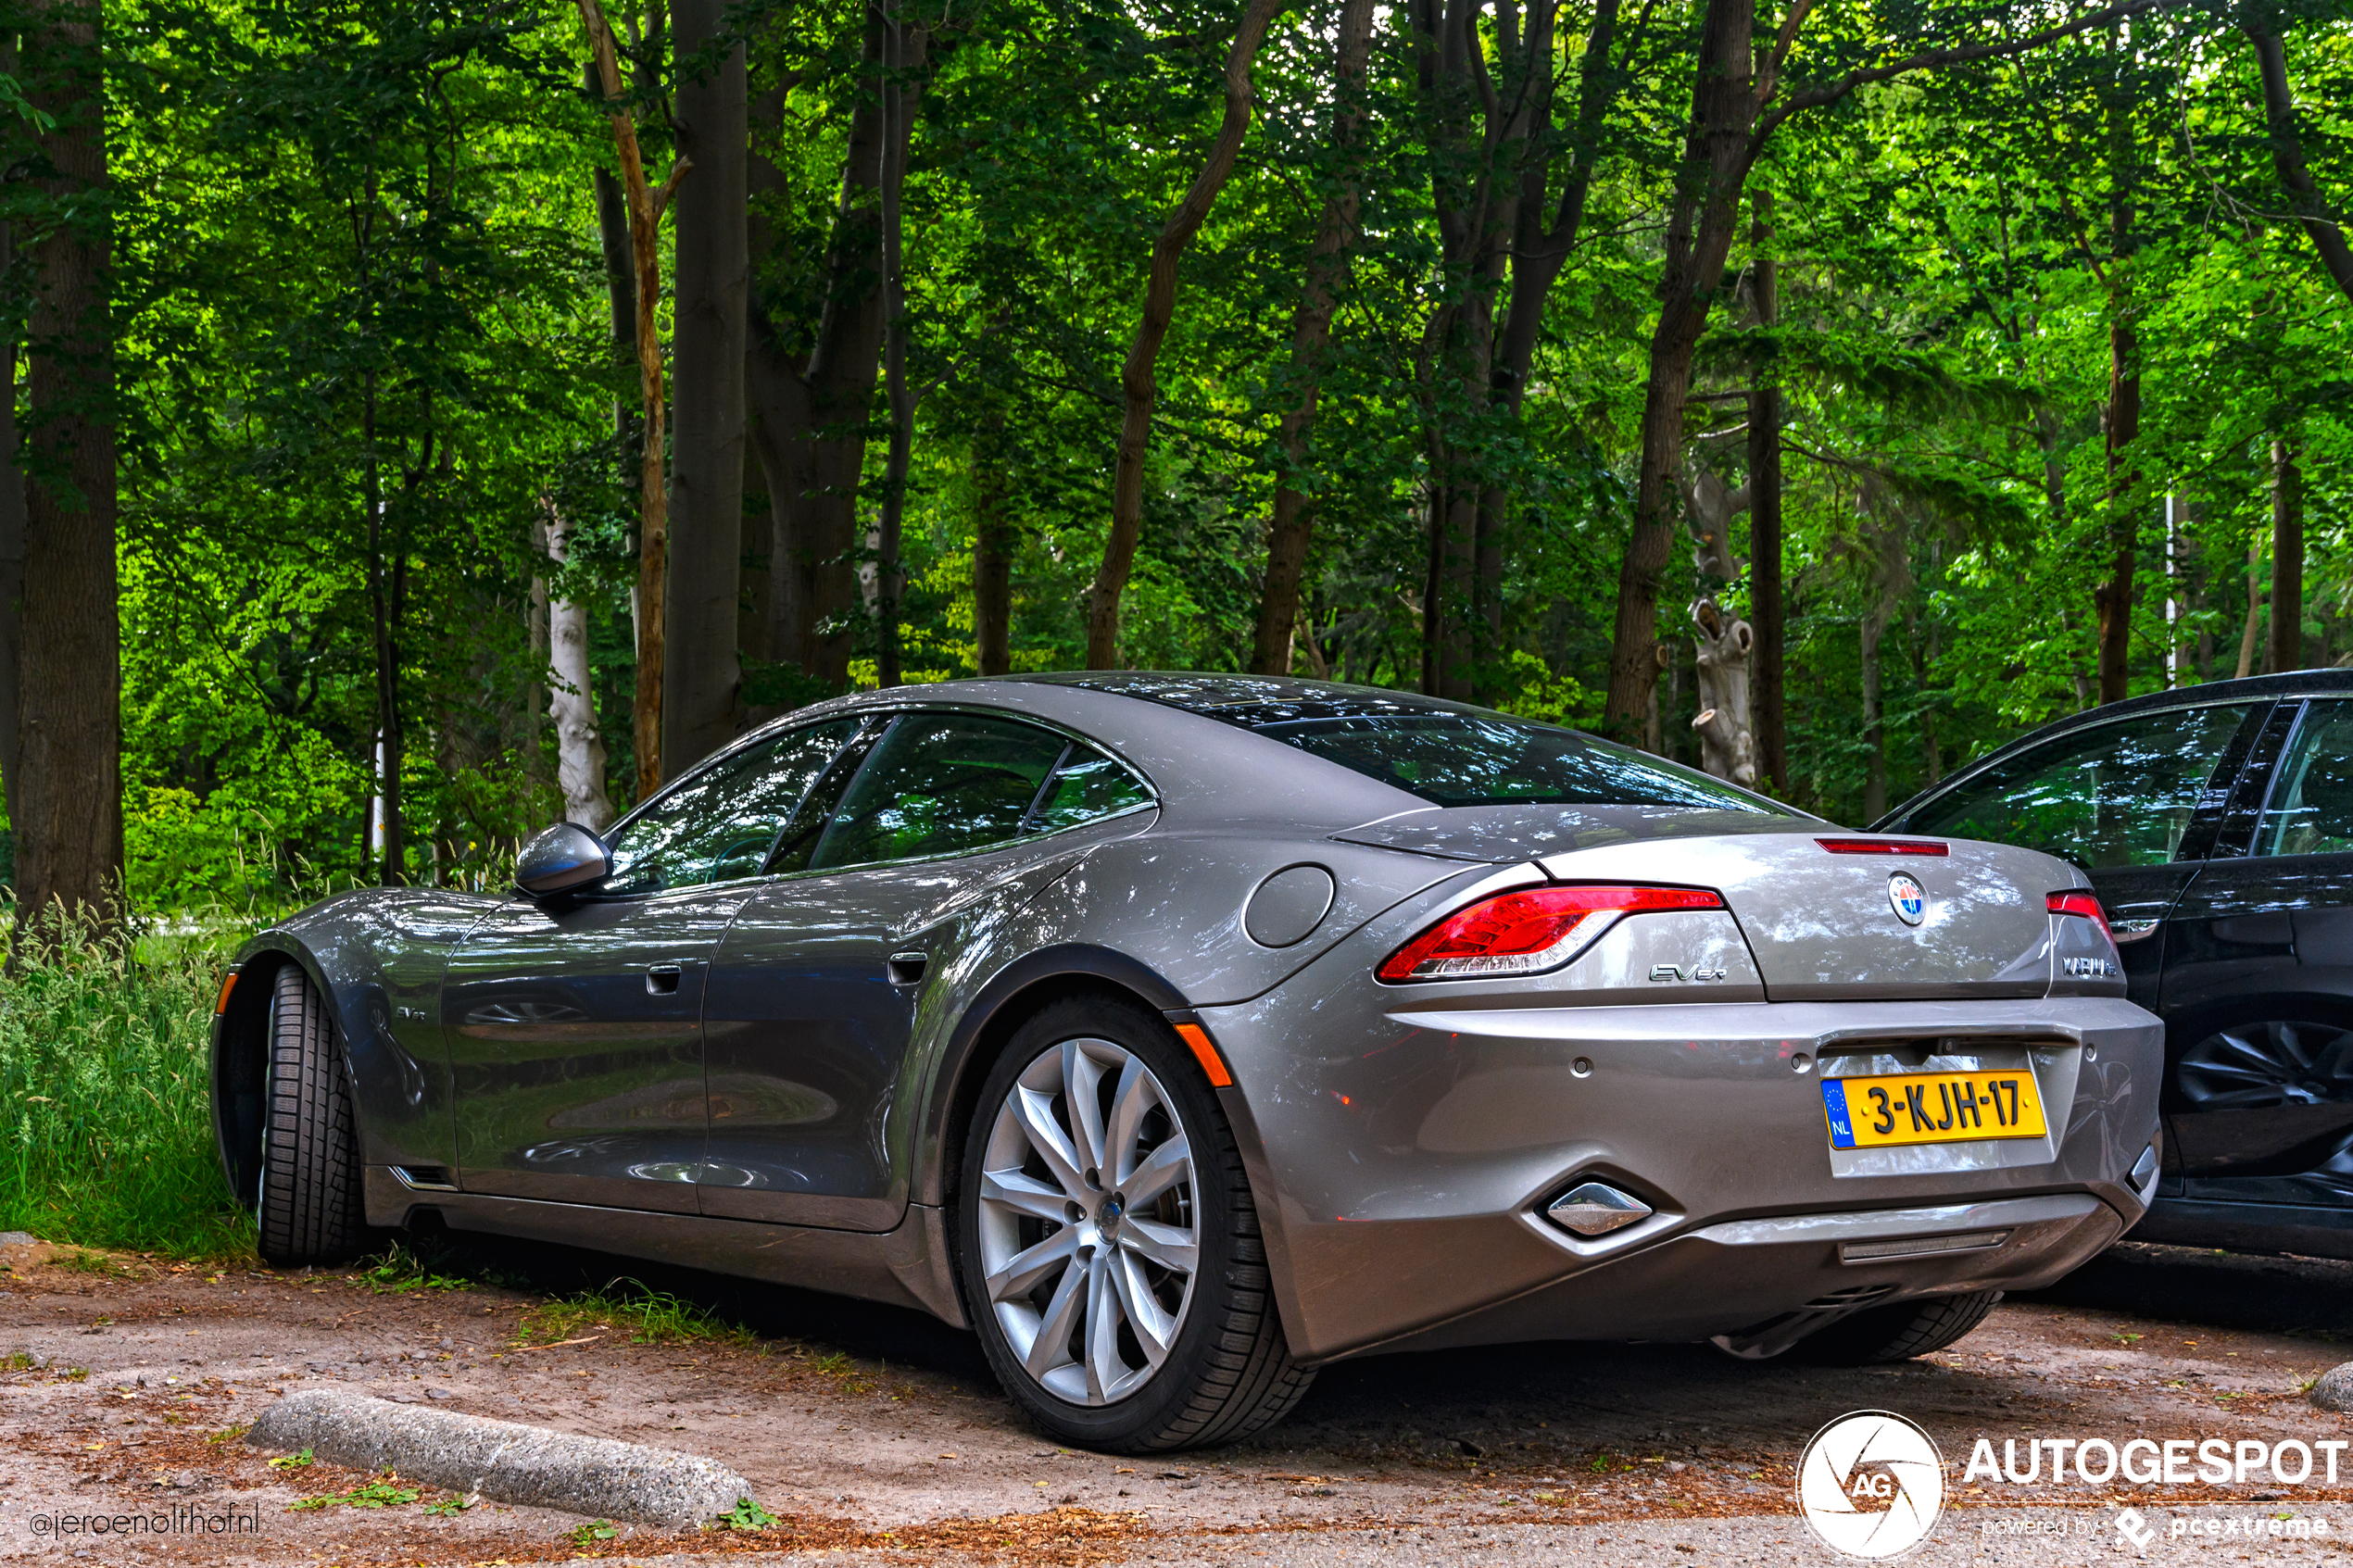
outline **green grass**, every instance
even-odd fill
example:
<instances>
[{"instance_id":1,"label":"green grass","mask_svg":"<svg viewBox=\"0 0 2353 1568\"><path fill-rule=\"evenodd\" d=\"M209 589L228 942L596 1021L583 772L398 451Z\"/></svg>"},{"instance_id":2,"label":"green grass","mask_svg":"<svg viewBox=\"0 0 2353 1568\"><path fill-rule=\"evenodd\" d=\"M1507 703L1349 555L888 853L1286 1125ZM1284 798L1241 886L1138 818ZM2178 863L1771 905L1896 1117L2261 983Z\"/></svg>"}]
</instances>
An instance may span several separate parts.
<instances>
[{"instance_id":1,"label":"green grass","mask_svg":"<svg viewBox=\"0 0 2353 1568\"><path fill-rule=\"evenodd\" d=\"M225 962L215 937L147 937L136 943L96 935L84 924L50 922L37 944L15 933L14 909L0 906L0 959L8 972L0 984L0 1230L25 1230L52 1242L184 1258L241 1258L252 1255L252 1220L232 1202L214 1151L208 1103L210 1011Z\"/></svg>"},{"instance_id":2,"label":"green grass","mask_svg":"<svg viewBox=\"0 0 2353 1568\"><path fill-rule=\"evenodd\" d=\"M518 1340L529 1344L549 1344L598 1335L625 1332L631 1344L664 1344L709 1340L749 1346L758 1341L749 1330L721 1319L708 1310L669 1293L651 1290L635 1280L615 1280L599 1288L547 1302L523 1316Z\"/></svg>"}]
</instances>

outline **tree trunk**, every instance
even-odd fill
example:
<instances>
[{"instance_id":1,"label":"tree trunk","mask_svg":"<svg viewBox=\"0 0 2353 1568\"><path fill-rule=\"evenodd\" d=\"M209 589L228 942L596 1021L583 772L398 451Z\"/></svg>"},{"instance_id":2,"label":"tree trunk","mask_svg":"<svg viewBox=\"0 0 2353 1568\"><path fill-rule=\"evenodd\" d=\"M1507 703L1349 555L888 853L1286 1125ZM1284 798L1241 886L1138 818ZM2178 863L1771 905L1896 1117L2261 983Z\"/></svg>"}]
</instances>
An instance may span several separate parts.
<instances>
[{"instance_id":1,"label":"tree trunk","mask_svg":"<svg viewBox=\"0 0 2353 1568\"><path fill-rule=\"evenodd\" d=\"M2270 667L2274 673L2301 670L2306 664L2302 644L2303 573L2305 551L2303 480L2296 461L2294 439L2282 433L2271 438L2272 483L2271 488L2272 557L2271 603Z\"/></svg>"},{"instance_id":2,"label":"tree trunk","mask_svg":"<svg viewBox=\"0 0 2353 1568\"><path fill-rule=\"evenodd\" d=\"M1250 668L1262 675L1289 674L1300 587L1312 535L1314 514L1297 482L1305 466L1337 295L1356 234L1362 170L1358 148L1365 117L1360 101L1376 11L1375 0L1344 0L1339 29L1337 90L1341 97L1331 133L1339 164L1336 188L1325 206L1293 324L1290 388L1294 401L1282 417L1278 433L1286 468L1276 483L1266 571Z\"/></svg>"},{"instance_id":3,"label":"tree trunk","mask_svg":"<svg viewBox=\"0 0 2353 1568\"><path fill-rule=\"evenodd\" d=\"M916 398L907 381L907 305L903 264L903 187L909 135L909 98L904 86L906 31L900 0L886 11L885 81L881 95L885 122L884 156L887 161L881 186L882 246L881 266L885 316L884 374L890 425L875 559L875 623L877 685L886 688L901 684L900 618L905 579L901 551L906 486L910 470Z\"/></svg>"},{"instance_id":4,"label":"tree trunk","mask_svg":"<svg viewBox=\"0 0 2353 1568\"><path fill-rule=\"evenodd\" d=\"M2331 278L2348 299L2353 299L2353 253L2339 224L2327 216L2327 206L2308 169L2293 109L2281 37L2252 21L2245 28L2257 55L2269 136L2276 172Z\"/></svg>"},{"instance_id":5,"label":"tree trunk","mask_svg":"<svg viewBox=\"0 0 2353 1568\"><path fill-rule=\"evenodd\" d=\"M1683 428L1692 359L1734 236L1742 186L1755 149L1750 134L1755 117L1751 53L1752 9L1745 0L1708 0L1696 69L1691 125L1670 208L1660 290L1661 312L1650 346L1634 521L1621 567L1604 723L1620 737L1630 737L1645 714L1655 669L1656 600L1674 549Z\"/></svg>"},{"instance_id":6,"label":"tree trunk","mask_svg":"<svg viewBox=\"0 0 2353 1568\"><path fill-rule=\"evenodd\" d=\"M1009 478L1005 467L1005 418L1000 407L992 402L977 425L973 440L975 506L974 582L977 671L984 676L1007 674L1010 671L1011 571L1018 534L1009 503Z\"/></svg>"},{"instance_id":7,"label":"tree trunk","mask_svg":"<svg viewBox=\"0 0 2353 1568\"><path fill-rule=\"evenodd\" d=\"M1088 600L1087 663L1093 670L1116 666L1120 600L1131 571L1141 523L1143 469L1156 398L1153 367L1175 310L1178 260L1213 207L1236 161L1252 113L1252 64L1270 23L1288 0L1250 0L1228 54L1225 73L1225 107L1220 127L1202 169L1154 242L1140 320L1121 372L1126 408L1117 450L1111 529Z\"/></svg>"},{"instance_id":8,"label":"tree trunk","mask_svg":"<svg viewBox=\"0 0 2353 1568\"><path fill-rule=\"evenodd\" d=\"M30 325L29 399L15 788L7 802L14 833L19 921L39 920L56 904L111 924L120 914L123 837L120 795L120 696L113 352L100 6L92 0L55 0L41 28L25 33L21 58L36 106L57 122L40 140L53 173L36 183L58 212L57 226L34 244L38 280Z\"/></svg>"},{"instance_id":9,"label":"tree trunk","mask_svg":"<svg viewBox=\"0 0 2353 1568\"><path fill-rule=\"evenodd\" d=\"M1749 585L1755 646L1753 660L1754 730L1762 788L1786 798L1790 787L1786 745L1784 679L1785 618L1781 506L1780 395L1779 386L1759 383L1749 395L1747 443L1750 531ZM1754 292L1758 325L1768 329L1778 325L1778 266L1773 255L1771 193L1760 190L1751 198Z\"/></svg>"},{"instance_id":10,"label":"tree trunk","mask_svg":"<svg viewBox=\"0 0 2353 1568\"><path fill-rule=\"evenodd\" d=\"M2249 543L2246 578L2246 609L2234 677L2244 679L2255 672L2262 609L2263 583L2260 569L2261 543L2259 538Z\"/></svg>"},{"instance_id":11,"label":"tree trunk","mask_svg":"<svg viewBox=\"0 0 2353 1568\"><path fill-rule=\"evenodd\" d=\"M19 696L26 513L25 486L19 466L16 419L19 343L13 336L0 345L0 804L14 803L18 791ZM0 222L0 277L5 277L13 265L13 226Z\"/></svg>"},{"instance_id":12,"label":"tree trunk","mask_svg":"<svg viewBox=\"0 0 2353 1568\"><path fill-rule=\"evenodd\" d=\"M2104 428L2108 487L2107 533L2110 554L2108 576L2095 593L2098 629L2098 700L2104 705L2127 696L2134 574L2139 539L2138 489L2135 450L2141 414L2141 384L2133 277L2134 199L2140 170L2127 93L2130 57L2120 38L2111 47L2119 80L2111 83L2108 115L2109 172L2111 182L2109 269L2111 374Z\"/></svg>"},{"instance_id":13,"label":"tree trunk","mask_svg":"<svg viewBox=\"0 0 2353 1568\"><path fill-rule=\"evenodd\" d=\"M406 884L404 789L405 731L401 710L399 632L404 621L407 558L396 538L387 536L386 513L375 449L376 388L373 374L363 377L362 433L365 467L361 501L366 516L369 595L372 627L377 712L376 784L383 857L376 872L381 884L395 886Z\"/></svg>"},{"instance_id":14,"label":"tree trunk","mask_svg":"<svg viewBox=\"0 0 2353 1568\"><path fill-rule=\"evenodd\" d=\"M846 684L852 640L849 628L861 602L856 564L859 490L887 319L883 279L883 184L901 178L928 56L928 31L869 11L862 48L862 75L881 81L861 98L850 118L842 184L824 262L824 300L805 362L787 342L787 325L765 301L754 300L748 386L756 414L753 427L773 509L770 559L771 655L835 687ZM754 156L750 173L754 196L784 190L784 176L768 158ZM751 225L753 253L764 259L782 245L771 220L755 209ZM782 113L781 96L763 100L762 126L773 126ZM896 82L896 112L886 118L883 87ZM898 69L888 68L894 28L899 31Z\"/></svg>"},{"instance_id":15,"label":"tree trunk","mask_svg":"<svg viewBox=\"0 0 2353 1568\"><path fill-rule=\"evenodd\" d=\"M1882 696L1882 643L1888 619L1876 604L1863 617L1860 628L1861 723L1867 752L1867 772L1861 816L1864 824L1876 822L1887 809L1887 757Z\"/></svg>"},{"instance_id":16,"label":"tree trunk","mask_svg":"<svg viewBox=\"0 0 2353 1568\"><path fill-rule=\"evenodd\" d=\"M658 228L664 209L691 163L682 155L659 191L650 186L643 165L632 114L624 107L610 114L628 208L631 252L635 276L635 326L643 419L640 463L639 570L632 604L637 651L633 738L636 762L635 798L642 801L657 790L665 776L661 760L668 540L667 497L664 486L665 410L658 310L660 295ZM609 102L623 94L615 42L596 0L577 0L593 48L599 83Z\"/></svg>"},{"instance_id":17,"label":"tree trunk","mask_svg":"<svg viewBox=\"0 0 2353 1568\"><path fill-rule=\"evenodd\" d=\"M1758 768L1751 719L1750 667L1755 640L1750 622L1727 617L1713 598L1702 598L1691 608L1698 633L1695 655L1699 711L1692 725L1702 740L1702 768L1710 774L1749 787L1757 784Z\"/></svg>"},{"instance_id":18,"label":"tree trunk","mask_svg":"<svg viewBox=\"0 0 2353 1568\"><path fill-rule=\"evenodd\" d=\"M558 784L562 796L565 819L600 834L615 817L605 786L606 752L596 718L587 608L584 603L552 598L548 608L550 709L558 741ZM549 558L560 567L569 558L570 522L550 508L547 530Z\"/></svg>"},{"instance_id":19,"label":"tree trunk","mask_svg":"<svg viewBox=\"0 0 2353 1568\"><path fill-rule=\"evenodd\" d=\"M661 748L663 779L673 779L736 736L739 721L740 673L736 646L742 533L748 245L746 225L748 129L746 57L739 44L710 77L678 86L674 115L680 155L698 171L681 190L676 210L673 358L675 375ZM676 0L673 7L673 57L680 70L722 30L725 0Z\"/></svg>"}]
</instances>

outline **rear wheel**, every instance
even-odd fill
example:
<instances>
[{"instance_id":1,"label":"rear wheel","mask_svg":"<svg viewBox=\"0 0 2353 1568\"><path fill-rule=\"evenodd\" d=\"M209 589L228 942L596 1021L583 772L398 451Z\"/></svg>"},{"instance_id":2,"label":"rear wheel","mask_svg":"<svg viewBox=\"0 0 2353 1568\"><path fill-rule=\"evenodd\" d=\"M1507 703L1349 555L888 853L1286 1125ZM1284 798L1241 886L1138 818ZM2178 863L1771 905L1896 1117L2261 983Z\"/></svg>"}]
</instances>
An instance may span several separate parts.
<instances>
[{"instance_id":1,"label":"rear wheel","mask_svg":"<svg viewBox=\"0 0 2353 1568\"><path fill-rule=\"evenodd\" d=\"M2004 1295L1998 1290L1911 1300L1865 1310L1837 1321L1799 1341L1788 1353L1791 1360L1818 1365L1856 1366L1896 1361L1944 1348L1976 1329Z\"/></svg>"},{"instance_id":2,"label":"rear wheel","mask_svg":"<svg viewBox=\"0 0 2353 1568\"><path fill-rule=\"evenodd\" d=\"M339 1262L360 1251L365 1233L356 1123L337 1033L326 1002L300 967L289 962L277 972L267 1025L267 1081L257 1247L265 1261L280 1266Z\"/></svg>"},{"instance_id":3,"label":"rear wheel","mask_svg":"<svg viewBox=\"0 0 2353 1568\"><path fill-rule=\"evenodd\" d=\"M1076 998L1051 1005L1022 1025L985 1082L966 1140L957 1209L961 1281L968 1311L1000 1383L1031 1417L1063 1440L1130 1453L1230 1441L1278 1420L1304 1393L1314 1374L1291 1360L1274 1300L1257 1215L1233 1135L1198 1066L1159 1016L1110 999Z\"/></svg>"}]
</instances>

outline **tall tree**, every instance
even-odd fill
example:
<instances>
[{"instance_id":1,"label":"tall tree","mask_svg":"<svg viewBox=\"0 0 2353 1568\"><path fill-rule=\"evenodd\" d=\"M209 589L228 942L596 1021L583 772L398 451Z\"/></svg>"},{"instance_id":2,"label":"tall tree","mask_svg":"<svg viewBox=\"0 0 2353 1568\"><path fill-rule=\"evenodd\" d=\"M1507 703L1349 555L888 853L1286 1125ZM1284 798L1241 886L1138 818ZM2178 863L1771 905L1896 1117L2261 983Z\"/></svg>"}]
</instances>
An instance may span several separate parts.
<instances>
[{"instance_id":1,"label":"tall tree","mask_svg":"<svg viewBox=\"0 0 2353 1568\"><path fill-rule=\"evenodd\" d=\"M662 742L669 526L664 473L666 408L659 317L660 283L659 224L691 161L679 156L659 189L651 185L641 155L635 117L620 69L617 43L597 0L578 0L613 134L628 213L636 295L634 313L642 409L639 463L638 567L635 602L636 678L633 734L636 762L635 798L648 798L663 782ZM732 596L726 622L733 633Z\"/></svg>"},{"instance_id":2,"label":"tall tree","mask_svg":"<svg viewBox=\"0 0 2353 1568\"><path fill-rule=\"evenodd\" d=\"M18 708L25 536L25 488L18 465L17 405L19 344L12 333L0 345L0 803L13 799L17 789L19 729ZM7 278L14 270L13 225L0 221L0 278Z\"/></svg>"},{"instance_id":3,"label":"tall tree","mask_svg":"<svg viewBox=\"0 0 2353 1568\"><path fill-rule=\"evenodd\" d=\"M1376 11L1374 0L1344 0L1340 19L1335 73L1336 107L1330 140L1335 158L1332 188L1326 198L1294 316L1287 392L1290 401L1280 418L1278 439L1285 467L1275 486L1265 580L1250 668L1261 674L1289 674L1300 587L1315 523L1309 497L1303 491L1322 371L1340 289L1357 234L1363 171L1360 166L1365 115L1363 94Z\"/></svg>"},{"instance_id":4,"label":"tall tree","mask_svg":"<svg viewBox=\"0 0 2353 1568\"><path fill-rule=\"evenodd\" d=\"M857 504L887 320L884 282L884 186L904 180L907 147L929 64L930 24L863 7L838 197L813 288L822 302L808 331L767 274L792 270L797 259L774 207L787 194L785 172L769 154L781 132L786 95L781 84L761 95L759 135L772 146L754 146L751 159L751 252L760 275L753 285L747 386L756 414L751 426L772 507L769 655L829 687L847 683L859 599ZM885 84L895 87L886 113Z\"/></svg>"},{"instance_id":5,"label":"tall tree","mask_svg":"<svg viewBox=\"0 0 2353 1568\"><path fill-rule=\"evenodd\" d=\"M2288 80L2284 42L2262 5L2247 6L2244 30L2256 53L2267 132L2275 169L2297 219L2313 243L2327 275L2348 298L2353 300L2353 246L2349 246L2340 223L2332 216L2307 162Z\"/></svg>"},{"instance_id":6,"label":"tall tree","mask_svg":"<svg viewBox=\"0 0 2353 1568\"><path fill-rule=\"evenodd\" d=\"M1120 603L1131 571L1142 520L1144 467L1157 396L1154 367L1176 309L1178 260L1208 215L1231 173L1252 118L1254 97L1250 70L1270 23L1290 0L1249 0L1228 53L1224 75L1225 105L1220 125L1199 175L1164 224L1152 248L1141 315L1122 370L1123 416L1114 472L1111 528L1088 598L1086 659L1088 669L1113 669L1117 665Z\"/></svg>"},{"instance_id":7,"label":"tall tree","mask_svg":"<svg viewBox=\"0 0 2353 1568\"><path fill-rule=\"evenodd\" d=\"M737 639L746 429L745 383L749 266L747 229L747 70L744 45L737 41L714 61L704 57L722 32L725 0L673 0L672 20L676 82L673 117L681 164L691 164L697 174L680 188L676 206L673 427L669 507L668 586L664 596L661 749L663 777L675 777L736 735L740 686Z\"/></svg>"},{"instance_id":8,"label":"tall tree","mask_svg":"<svg viewBox=\"0 0 2353 1568\"><path fill-rule=\"evenodd\" d=\"M1752 57L1753 12L1747 0L1707 0L1693 61L1690 117L1667 211L1664 258L1657 289L1660 310L1649 348L1633 523L1621 561L1604 723L1623 737L1640 734L1655 680L1656 603L1678 531L1676 512L1693 352L1707 321L1732 244L1746 175L1778 129L1795 115L1842 101L1861 87L1909 75L2019 55L2182 0L2128 0L2008 39L1922 49L1875 64L1859 65L1813 85L1780 93L1784 69L1814 1L1793 0L1760 69ZM1894 52L1877 43L1872 53Z\"/></svg>"},{"instance_id":9,"label":"tall tree","mask_svg":"<svg viewBox=\"0 0 2353 1568\"><path fill-rule=\"evenodd\" d=\"M2276 673L2304 669L2305 553L2304 483L2292 434L2275 434L2271 442L2272 563L2271 606L2270 669Z\"/></svg>"},{"instance_id":10,"label":"tall tree","mask_svg":"<svg viewBox=\"0 0 2353 1568\"><path fill-rule=\"evenodd\" d=\"M37 288L30 325L29 416L25 434L24 590L18 678L16 779L7 803L17 839L17 894L22 918L39 918L57 906L110 920L118 914L124 848L120 777L120 648L118 608L115 346L102 10L98 0L55 0L23 37L21 59L34 106L48 124L38 139L36 187L45 199L46 221L28 235Z\"/></svg>"},{"instance_id":11,"label":"tall tree","mask_svg":"<svg viewBox=\"0 0 2353 1568\"><path fill-rule=\"evenodd\" d=\"M1790 786L1785 719L1784 653L1786 631L1782 530L1781 393L1769 377L1758 372L1749 394L1747 443L1750 531L1749 583L1754 628L1753 673L1754 727L1758 766L1765 789L1785 796ZM1752 194L1752 282L1757 325L1769 332L1779 322L1779 269L1775 254L1771 193L1761 189Z\"/></svg>"},{"instance_id":12,"label":"tall tree","mask_svg":"<svg viewBox=\"0 0 2353 1568\"><path fill-rule=\"evenodd\" d=\"M2135 254L2140 245L2135 219L2141 173L2133 115L2134 52L2120 25L2111 33L2105 120L2109 195L2108 256L2101 279L2108 297L2109 380L2102 422L2108 479L2106 508L2108 571L2095 591L2098 702L2115 702L2127 696L2135 571L2140 544L2137 446L2143 415Z\"/></svg>"}]
</instances>

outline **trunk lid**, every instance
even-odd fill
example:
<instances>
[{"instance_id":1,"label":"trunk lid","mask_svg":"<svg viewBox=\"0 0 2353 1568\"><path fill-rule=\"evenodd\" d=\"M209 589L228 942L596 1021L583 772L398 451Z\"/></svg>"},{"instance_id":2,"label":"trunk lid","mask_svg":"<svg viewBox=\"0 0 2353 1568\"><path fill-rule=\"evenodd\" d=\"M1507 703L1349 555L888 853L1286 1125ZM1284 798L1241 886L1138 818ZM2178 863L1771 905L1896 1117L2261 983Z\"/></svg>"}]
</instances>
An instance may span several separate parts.
<instances>
[{"instance_id":1,"label":"trunk lid","mask_svg":"<svg viewBox=\"0 0 2353 1568\"><path fill-rule=\"evenodd\" d=\"M2048 893L2082 884L2067 864L2032 850L1968 840L1943 840L1946 854L1833 853L1818 840L1853 837L1825 824L1807 824L1810 831L1691 836L1571 851L1541 858L1539 864L1556 880L1659 883L1714 887L1729 904L1757 964L1769 999L1780 1001L1882 998L2038 997L2048 994L2053 971Z\"/></svg>"}]
</instances>

